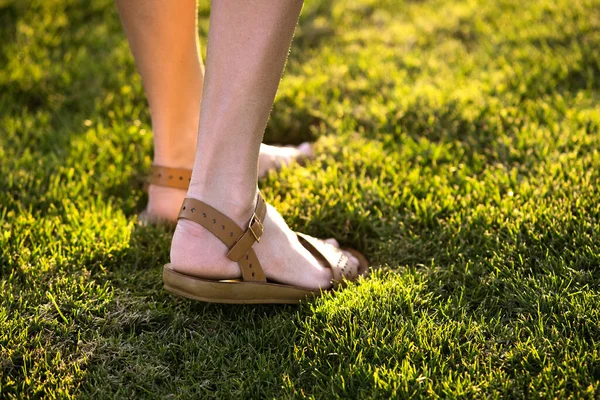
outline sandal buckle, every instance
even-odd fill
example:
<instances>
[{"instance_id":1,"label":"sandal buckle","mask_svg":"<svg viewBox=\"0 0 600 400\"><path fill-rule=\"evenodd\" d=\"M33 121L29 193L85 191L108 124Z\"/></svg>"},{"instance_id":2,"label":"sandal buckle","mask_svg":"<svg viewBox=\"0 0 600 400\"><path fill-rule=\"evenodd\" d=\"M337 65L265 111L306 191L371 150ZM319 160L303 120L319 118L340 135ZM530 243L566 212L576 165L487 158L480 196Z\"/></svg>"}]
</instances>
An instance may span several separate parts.
<instances>
[{"instance_id":1,"label":"sandal buckle","mask_svg":"<svg viewBox=\"0 0 600 400\"><path fill-rule=\"evenodd\" d=\"M248 229L252 234L256 240L256 242L260 242L260 238L262 235L264 231L264 226L258 217L254 212L253 214L248 225ZM253 226L255 222L256 223L259 229L259 233L255 232L254 228Z\"/></svg>"}]
</instances>

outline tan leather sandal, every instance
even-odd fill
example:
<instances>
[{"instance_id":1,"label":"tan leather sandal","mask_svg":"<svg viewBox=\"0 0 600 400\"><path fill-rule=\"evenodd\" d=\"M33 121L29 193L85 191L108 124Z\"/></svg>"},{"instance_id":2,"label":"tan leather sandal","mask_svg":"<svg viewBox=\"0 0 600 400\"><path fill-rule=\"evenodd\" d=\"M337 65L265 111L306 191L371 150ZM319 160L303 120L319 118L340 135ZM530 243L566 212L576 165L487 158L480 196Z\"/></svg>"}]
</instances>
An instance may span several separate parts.
<instances>
[{"instance_id":1,"label":"tan leather sandal","mask_svg":"<svg viewBox=\"0 0 600 400\"><path fill-rule=\"evenodd\" d=\"M148 180L148 184L174 188L187 190L191 180L192 170L181 168L173 168L156 165L153 165Z\"/></svg>"},{"instance_id":2,"label":"tan leather sandal","mask_svg":"<svg viewBox=\"0 0 600 400\"><path fill-rule=\"evenodd\" d=\"M297 286L281 284L268 280L252 247L255 242L259 242L264 231L263 222L267 212L266 202L259 192L256 208L245 231L229 218L209 205L192 198L185 198L178 219L186 219L196 222L211 232L229 248L227 255L229 259L238 263L242 274L242 279L222 280L211 280L185 274L178 272L175 265L165 264L163 271L163 280L165 289L174 294L188 298L207 302L245 304L272 303L292 304L321 294L322 290L314 290ZM334 246L307 235L297 233L300 243L332 270L333 277L332 282L334 288L367 274L368 263L365 257L356 250L345 249L359 260L359 267L350 264L348 258L341 250Z\"/></svg>"},{"instance_id":3,"label":"tan leather sandal","mask_svg":"<svg viewBox=\"0 0 600 400\"><path fill-rule=\"evenodd\" d=\"M145 184L145 190L147 191L149 185L155 185L179 189L187 190L191 180L192 170L183 168L174 168L157 165L152 165L151 171ZM145 209L138 216L137 220L140 225L145 225L159 223L163 223L173 225L172 221L160 219L149 215ZM296 158L294 161L300 165L305 165L313 156L303 156ZM276 169L282 168L279 165Z\"/></svg>"},{"instance_id":4,"label":"tan leather sandal","mask_svg":"<svg viewBox=\"0 0 600 400\"><path fill-rule=\"evenodd\" d=\"M147 192L147 188L150 184L179 189L187 190L191 180L192 170L181 168L175 168L153 165L149 176L146 183L145 189ZM145 225L159 223L173 224L174 222L153 217L148 214L147 210L143 210L138 216L137 220L140 225Z\"/></svg>"}]
</instances>

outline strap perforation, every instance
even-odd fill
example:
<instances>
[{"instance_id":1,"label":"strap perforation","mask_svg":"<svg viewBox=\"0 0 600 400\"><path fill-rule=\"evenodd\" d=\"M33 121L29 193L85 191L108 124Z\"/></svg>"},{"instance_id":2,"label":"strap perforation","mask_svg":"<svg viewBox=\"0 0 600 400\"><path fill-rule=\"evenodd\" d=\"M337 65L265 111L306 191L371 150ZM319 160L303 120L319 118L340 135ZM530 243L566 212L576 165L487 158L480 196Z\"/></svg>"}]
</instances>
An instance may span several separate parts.
<instances>
[{"instance_id":1,"label":"strap perforation","mask_svg":"<svg viewBox=\"0 0 600 400\"><path fill-rule=\"evenodd\" d=\"M153 165L148 181L149 184L180 189L187 189L191 180L191 170L182 168L174 168L156 165Z\"/></svg>"},{"instance_id":2,"label":"strap perforation","mask_svg":"<svg viewBox=\"0 0 600 400\"><path fill-rule=\"evenodd\" d=\"M244 281L266 282L266 278L261 265L252 247L254 243L258 242L264 231L263 221L266 215L266 203L260 192L257 196L257 206L245 230L241 228L232 220L211 206L198 200L190 198L185 199L178 218L191 220L199 224L211 232L225 244L229 249L227 257L238 263Z\"/></svg>"}]
</instances>

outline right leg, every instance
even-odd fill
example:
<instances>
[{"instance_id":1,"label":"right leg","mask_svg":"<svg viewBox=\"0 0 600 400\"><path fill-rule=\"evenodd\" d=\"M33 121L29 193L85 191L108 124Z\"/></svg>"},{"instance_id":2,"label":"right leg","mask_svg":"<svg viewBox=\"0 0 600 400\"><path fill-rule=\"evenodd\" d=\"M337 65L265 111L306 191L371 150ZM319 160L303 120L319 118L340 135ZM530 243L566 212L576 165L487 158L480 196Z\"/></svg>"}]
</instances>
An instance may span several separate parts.
<instances>
[{"instance_id":1,"label":"right leg","mask_svg":"<svg viewBox=\"0 0 600 400\"><path fill-rule=\"evenodd\" d=\"M150 108L154 138L154 164L168 167L191 169L194 162L204 75L197 33L197 23L196 0L178 0L176 3L164 0L116 0L117 5L128 40L144 85ZM162 186L149 185L148 216L174 221L187 191ZM260 162L260 177L281 165L287 164L300 157L310 156L313 151L308 143L290 148L262 145L259 158Z\"/></svg>"},{"instance_id":2,"label":"right leg","mask_svg":"<svg viewBox=\"0 0 600 400\"><path fill-rule=\"evenodd\" d=\"M261 140L282 72L302 2L298 0L262 0L244 1L213 0L208 45L206 77L199 128L197 155L188 196L207 203L230 218L241 227L248 223L256 204L258 171L257 166ZM300 285L309 288L328 288L332 277L330 269L324 267L303 247L275 209L269 206L264 223L264 233L260 242L253 245L267 277L283 283ZM226 257L227 247L202 226L188 220L180 220L174 235L171 250L171 264L181 273L209 278L234 278L240 276L238 265ZM355 257L349 257L351 262L359 264Z\"/></svg>"}]
</instances>

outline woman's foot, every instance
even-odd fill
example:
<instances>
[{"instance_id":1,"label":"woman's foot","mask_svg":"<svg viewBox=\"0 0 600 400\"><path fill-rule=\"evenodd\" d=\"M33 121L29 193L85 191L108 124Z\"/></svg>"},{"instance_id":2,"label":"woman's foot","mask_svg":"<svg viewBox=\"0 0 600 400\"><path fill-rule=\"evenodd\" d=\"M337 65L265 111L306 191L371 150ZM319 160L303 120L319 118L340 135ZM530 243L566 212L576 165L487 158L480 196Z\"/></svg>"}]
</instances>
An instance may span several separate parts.
<instances>
[{"instance_id":1,"label":"woman's foot","mask_svg":"<svg viewBox=\"0 0 600 400\"><path fill-rule=\"evenodd\" d=\"M297 146L276 146L261 144L259 156L258 177L261 178L267 175L270 170L277 170L294 162L300 162L312 158L314 155L312 147L309 142L305 142Z\"/></svg>"},{"instance_id":2,"label":"woman's foot","mask_svg":"<svg viewBox=\"0 0 600 400\"><path fill-rule=\"evenodd\" d=\"M186 196L188 190L177 189L163 186L149 185L148 194L148 204L146 209L143 214L144 220L149 222L158 221L176 222L179 211L179 208ZM289 165L294 162L299 162L313 157L313 151L310 143L305 142L296 147L292 146L274 146L261 144L259 156L259 177L264 177L270 170L277 170L285 165Z\"/></svg>"},{"instance_id":3,"label":"woman's foot","mask_svg":"<svg viewBox=\"0 0 600 400\"><path fill-rule=\"evenodd\" d=\"M259 243L254 243L253 247L268 280L309 289L327 289L331 287L332 274L330 269L319 262L298 240L296 235L287 225L279 213L269 204L264 222L264 232ZM226 257L227 247L215 236L203 227L189 220L179 220L171 246L171 263L178 272L208 279L234 279L242 276L238 265ZM242 226L246 225L254 209L254 204L244 210L234 210L233 206L226 212L227 205L221 204L220 210ZM359 262L352 254L346 253L350 262L357 266ZM329 244L339 247L335 239L328 239Z\"/></svg>"}]
</instances>

